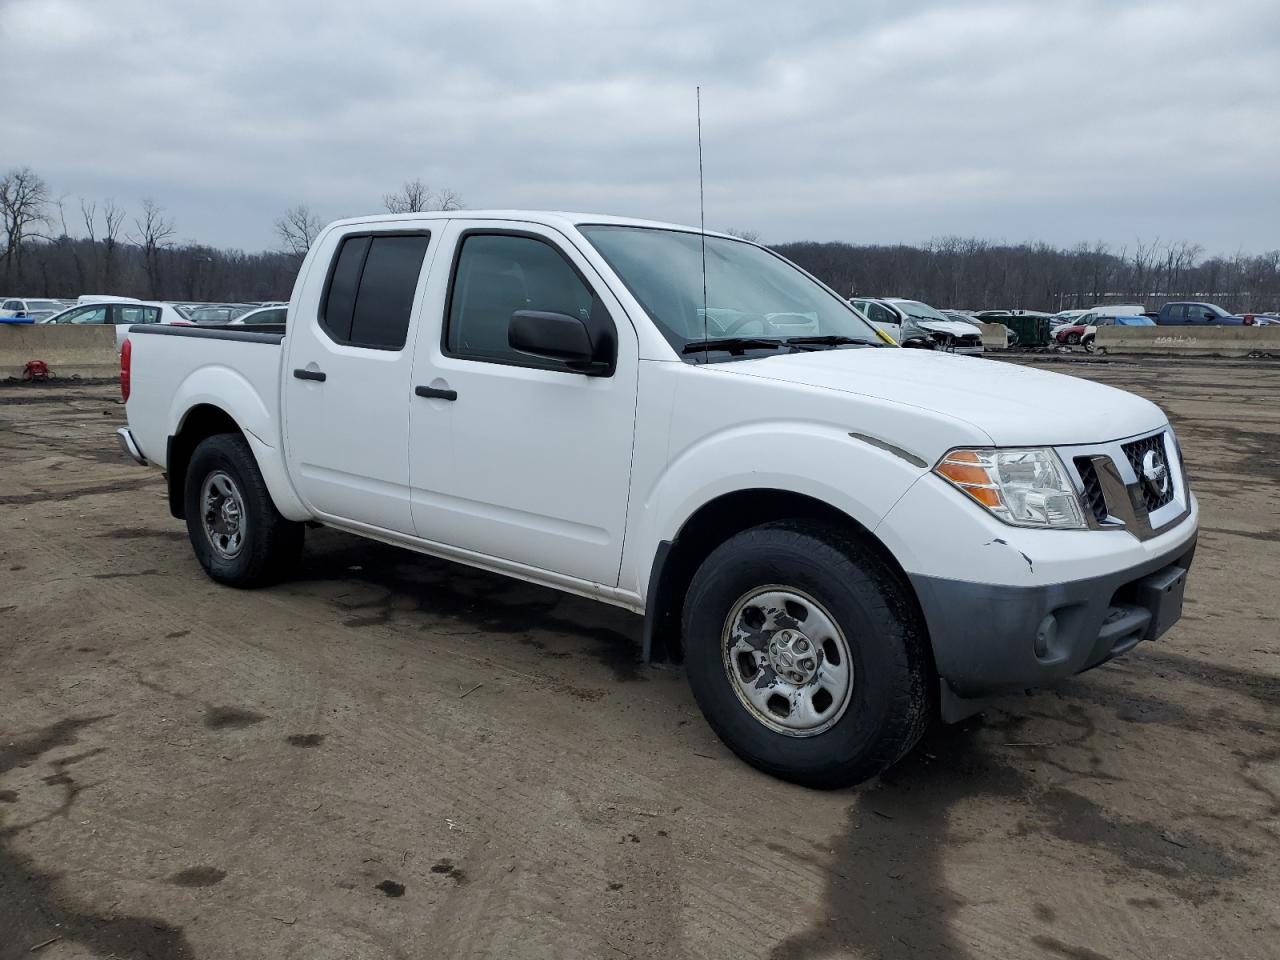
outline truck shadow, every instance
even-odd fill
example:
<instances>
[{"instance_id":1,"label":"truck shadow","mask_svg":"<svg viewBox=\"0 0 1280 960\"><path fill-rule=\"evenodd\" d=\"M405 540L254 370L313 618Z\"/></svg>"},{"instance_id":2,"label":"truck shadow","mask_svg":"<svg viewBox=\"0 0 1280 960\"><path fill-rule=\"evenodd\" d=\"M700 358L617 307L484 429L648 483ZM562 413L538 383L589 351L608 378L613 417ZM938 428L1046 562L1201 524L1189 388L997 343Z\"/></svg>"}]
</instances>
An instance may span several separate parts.
<instances>
[{"instance_id":1,"label":"truck shadow","mask_svg":"<svg viewBox=\"0 0 1280 960\"><path fill-rule=\"evenodd\" d=\"M63 790L63 800L53 812L28 822L8 822L10 816L0 815L0 932L0 956L23 956L55 940L74 941L99 956L144 957L154 960L180 960L194 956L183 930L153 917L123 915L99 916L75 908L60 888L60 874L44 872L13 848L13 838L39 824L67 816L82 788L70 771L75 763L100 751L93 750L49 763L56 772L41 780L46 786ZM38 761L45 753L77 743L79 732L103 717L69 718L0 746L0 776ZM21 799L15 791L4 791L6 815Z\"/></svg>"},{"instance_id":2,"label":"truck shadow","mask_svg":"<svg viewBox=\"0 0 1280 960\"><path fill-rule=\"evenodd\" d=\"M1161 823L1117 814L1079 789L1089 783L1128 782L1104 770L1098 753L1097 712L1076 701L1097 702L1101 692L1075 680L1062 695L1050 693L1008 701L1017 713L998 709L950 728L936 724L907 759L857 791L843 832L833 840L831 857L823 861L828 876L817 924L777 945L771 960L798 960L848 954L888 958L979 958L987 955L956 933L961 909L981 906L947 883L947 857L967 844L1008 841L1029 852L1040 839L1088 850L1092 861L1100 857L1111 867L1098 867L1097 884L1120 874L1163 896L1128 901L1134 909L1153 909L1163 898L1179 900L1193 908L1222 896L1222 883L1244 879L1258 866L1246 850ZM1102 957L1086 947L1065 942L1055 930L1056 908L1029 895L1000 905L1006 924L1026 933L1027 951L1082 958ZM1260 753L1240 756L1237 777L1277 809L1275 794L1258 786L1255 765L1270 760L1276 751L1259 741ZM958 807L970 808L980 801L982 823L955 822ZM1200 732L1205 726L1234 727L1230 717L1198 716ZM1217 815L1205 818L1204 828L1214 830L1223 820ZM1165 726L1188 731L1181 716ZM1150 697L1153 713L1161 702Z\"/></svg>"},{"instance_id":3,"label":"truck shadow","mask_svg":"<svg viewBox=\"0 0 1280 960\"><path fill-rule=\"evenodd\" d=\"M310 531L307 549L293 583L307 586L309 593L326 597L348 614L343 625L355 629L398 623L404 626L481 634L496 639L509 637L554 659L586 654L608 669L616 681L632 682L646 679L640 659L641 618L624 610L463 565L334 531ZM585 643L571 650L553 644L556 634Z\"/></svg>"}]
</instances>

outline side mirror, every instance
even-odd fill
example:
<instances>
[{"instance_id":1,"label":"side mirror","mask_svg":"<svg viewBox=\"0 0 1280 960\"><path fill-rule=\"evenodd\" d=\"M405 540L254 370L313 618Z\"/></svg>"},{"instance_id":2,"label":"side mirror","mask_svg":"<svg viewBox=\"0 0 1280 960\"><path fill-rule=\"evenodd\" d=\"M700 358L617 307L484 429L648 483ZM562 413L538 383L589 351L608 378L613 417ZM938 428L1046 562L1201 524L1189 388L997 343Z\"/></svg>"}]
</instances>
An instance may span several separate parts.
<instances>
[{"instance_id":1,"label":"side mirror","mask_svg":"<svg viewBox=\"0 0 1280 960\"><path fill-rule=\"evenodd\" d=\"M1206 322L1210 322L1214 320L1215 316L1213 313L1206 311L1203 315L1202 319L1206 321Z\"/></svg>"},{"instance_id":2,"label":"side mirror","mask_svg":"<svg viewBox=\"0 0 1280 960\"><path fill-rule=\"evenodd\" d=\"M602 376L612 372L613 364L612 350L607 356L600 356L606 352L594 343L586 322L579 318L562 313L527 310L518 310L511 315L508 328L508 345L514 349L530 355L564 362L572 370L589 375Z\"/></svg>"}]
</instances>

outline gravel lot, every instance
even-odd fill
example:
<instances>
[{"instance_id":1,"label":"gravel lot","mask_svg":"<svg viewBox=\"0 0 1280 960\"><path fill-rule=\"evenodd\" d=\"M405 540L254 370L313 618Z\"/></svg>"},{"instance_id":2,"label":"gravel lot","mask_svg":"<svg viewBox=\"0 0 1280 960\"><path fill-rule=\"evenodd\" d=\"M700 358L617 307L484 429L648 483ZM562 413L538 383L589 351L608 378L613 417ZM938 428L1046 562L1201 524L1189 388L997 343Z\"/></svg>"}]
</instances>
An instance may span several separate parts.
<instances>
[{"instance_id":1,"label":"gravel lot","mask_svg":"<svg viewBox=\"0 0 1280 960\"><path fill-rule=\"evenodd\" d=\"M0 388L0 957L72 958L661 957L1264 958L1280 953L1280 367L1276 362L1051 362L1050 368L1130 388L1162 404L1179 430L1204 515L1183 621L1165 638L1050 692L1010 698L961 727L936 729L898 769L854 791L818 794L766 778L731 757L702 722L679 669L638 665L639 619L619 611L325 530L310 531L304 565L292 582L252 594L214 586L195 565L181 524L168 516L160 476L123 459L111 431L125 421L114 384Z\"/></svg>"}]
</instances>

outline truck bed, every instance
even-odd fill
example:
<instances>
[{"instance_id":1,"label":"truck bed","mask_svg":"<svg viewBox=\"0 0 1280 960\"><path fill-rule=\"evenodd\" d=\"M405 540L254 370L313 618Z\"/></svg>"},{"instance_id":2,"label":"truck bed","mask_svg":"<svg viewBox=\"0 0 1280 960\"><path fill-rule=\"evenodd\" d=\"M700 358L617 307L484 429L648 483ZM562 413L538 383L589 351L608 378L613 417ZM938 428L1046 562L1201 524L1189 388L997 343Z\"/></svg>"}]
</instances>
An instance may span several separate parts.
<instances>
[{"instance_id":1,"label":"truck bed","mask_svg":"<svg viewBox=\"0 0 1280 960\"><path fill-rule=\"evenodd\" d=\"M283 325L260 329L240 327L186 327L157 324L133 325L128 333L131 355L131 390L128 408L133 435L144 457L162 468L166 467L168 438L179 430L179 419L203 402L225 410L229 403L236 408L232 413L253 438L269 447L280 447L280 347L286 337Z\"/></svg>"}]
</instances>

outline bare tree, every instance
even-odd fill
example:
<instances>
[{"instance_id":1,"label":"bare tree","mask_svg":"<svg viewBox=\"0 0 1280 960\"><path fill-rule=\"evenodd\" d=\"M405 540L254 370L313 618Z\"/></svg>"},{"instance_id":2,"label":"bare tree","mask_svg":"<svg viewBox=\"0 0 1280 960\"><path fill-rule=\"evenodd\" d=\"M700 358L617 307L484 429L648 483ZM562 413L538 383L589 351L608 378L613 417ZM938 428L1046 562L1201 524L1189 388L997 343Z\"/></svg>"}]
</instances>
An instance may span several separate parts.
<instances>
[{"instance_id":1,"label":"bare tree","mask_svg":"<svg viewBox=\"0 0 1280 960\"><path fill-rule=\"evenodd\" d=\"M434 193L419 177L404 183L400 191L396 193L384 194L383 199L384 206L389 213L398 214L431 211L445 211L461 209L463 205L461 197L457 192L449 188L444 188Z\"/></svg>"},{"instance_id":2,"label":"bare tree","mask_svg":"<svg viewBox=\"0 0 1280 960\"><path fill-rule=\"evenodd\" d=\"M309 249L322 226L321 222L306 205L299 205L288 210L274 221L274 229L284 251L291 254L300 260Z\"/></svg>"},{"instance_id":3,"label":"bare tree","mask_svg":"<svg viewBox=\"0 0 1280 960\"><path fill-rule=\"evenodd\" d=\"M723 232L749 242L755 243L759 242L760 234L756 231L748 229L732 228L727 229Z\"/></svg>"},{"instance_id":4,"label":"bare tree","mask_svg":"<svg viewBox=\"0 0 1280 960\"><path fill-rule=\"evenodd\" d=\"M455 191L449 188L443 188L436 194L435 203L435 209L442 211L450 211L463 209L464 204L460 195Z\"/></svg>"},{"instance_id":5,"label":"bare tree","mask_svg":"<svg viewBox=\"0 0 1280 960\"><path fill-rule=\"evenodd\" d=\"M109 198L104 204L104 228L101 283L103 293L111 293L113 288L119 243L119 238L125 216L125 210L117 205L114 200Z\"/></svg>"},{"instance_id":6,"label":"bare tree","mask_svg":"<svg viewBox=\"0 0 1280 960\"><path fill-rule=\"evenodd\" d=\"M135 218L136 233L130 236L130 240L142 249L143 255L143 269L147 277L150 297L154 299L159 297L162 283L160 252L173 245L173 237L176 231L172 220L165 217L163 208L147 197L142 203L142 219Z\"/></svg>"},{"instance_id":7,"label":"bare tree","mask_svg":"<svg viewBox=\"0 0 1280 960\"><path fill-rule=\"evenodd\" d=\"M47 208L49 197L47 185L29 166L11 170L0 179L0 213L4 234L4 250L0 257L3 268L2 274L6 286L21 283L24 243L37 227L48 222Z\"/></svg>"}]
</instances>

